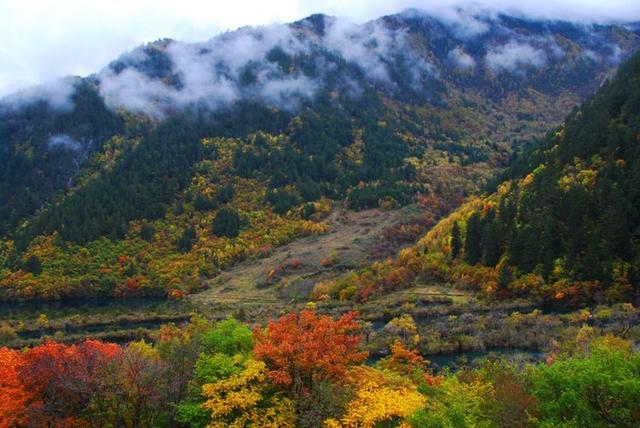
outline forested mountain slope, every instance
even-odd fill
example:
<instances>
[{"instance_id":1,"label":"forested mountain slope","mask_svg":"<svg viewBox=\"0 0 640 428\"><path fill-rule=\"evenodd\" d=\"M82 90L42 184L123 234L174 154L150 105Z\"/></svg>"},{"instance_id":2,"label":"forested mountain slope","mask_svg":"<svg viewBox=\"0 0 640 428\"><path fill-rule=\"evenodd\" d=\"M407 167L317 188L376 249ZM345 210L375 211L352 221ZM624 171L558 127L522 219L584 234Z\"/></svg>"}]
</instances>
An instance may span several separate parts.
<instances>
[{"instance_id":1,"label":"forested mountain slope","mask_svg":"<svg viewBox=\"0 0 640 428\"><path fill-rule=\"evenodd\" d=\"M533 150L522 157L505 175L510 179L502 184L497 193L486 200L482 211L474 211L468 219L461 235L460 256L469 264L480 264L498 268L498 292L513 293L513 277L532 274L554 284L552 292L556 298L604 298L615 300L637 296L640 278L640 56L636 55L620 69L616 78L603 86L598 93L570 115L564 124Z\"/></svg>"},{"instance_id":2,"label":"forested mountain slope","mask_svg":"<svg viewBox=\"0 0 640 428\"><path fill-rule=\"evenodd\" d=\"M569 115L563 124L521 156L503 173L494 193L480 197L473 197L429 231L414 248L404 250L397 259L374 265L369 269L333 282L318 284L313 294L314 298L345 297L360 300L419 282L441 282L474 290L487 297L528 297L550 302L569 302L575 304L602 302L637 301L640 284L640 55L636 54L621 67L615 78L605 83L596 94Z\"/></svg>"},{"instance_id":3,"label":"forested mountain slope","mask_svg":"<svg viewBox=\"0 0 640 428\"><path fill-rule=\"evenodd\" d=\"M455 17L437 18L412 10L358 26L320 14L292 24L240 29L197 44L163 40L130 51L93 76L68 79L6 98L0 110L0 279L2 299L84 295L177 295L200 288L203 280L238 260L270 252L270 248L304 235L324 232L323 220L335 200L350 208L393 207L427 196L443 213L458 205L464 196L479 189L497 168L505 167L515 152L557 122L581 100L594 91L616 66L638 48L640 30L637 25L581 25L564 22L535 21L501 15L471 15L458 11Z\"/></svg>"}]
</instances>

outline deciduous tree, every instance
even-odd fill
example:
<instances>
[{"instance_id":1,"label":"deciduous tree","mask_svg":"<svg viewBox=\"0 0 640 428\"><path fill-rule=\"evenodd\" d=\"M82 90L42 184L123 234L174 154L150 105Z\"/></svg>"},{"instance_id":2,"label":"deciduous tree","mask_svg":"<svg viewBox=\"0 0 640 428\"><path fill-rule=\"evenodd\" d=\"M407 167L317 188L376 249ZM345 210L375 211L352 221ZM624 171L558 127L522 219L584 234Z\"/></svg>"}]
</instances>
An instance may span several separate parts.
<instances>
[{"instance_id":1,"label":"deciduous tree","mask_svg":"<svg viewBox=\"0 0 640 428\"><path fill-rule=\"evenodd\" d=\"M0 428L10 428L18 426L24 426L27 419L26 411L26 407L29 401L33 399L33 394L26 390L19 376L19 370L20 366L23 362L21 353L7 348L0 348Z\"/></svg>"},{"instance_id":2,"label":"deciduous tree","mask_svg":"<svg viewBox=\"0 0 640 428\"><path fill-rule=\"evenodd\" d=\"M293 312L275 321L270 321L267 328L254 331L255 346L254 351L257 358L264 360L267 364L269 377L275 383L291 389L298 393L311 387L315 381L325 379L338 379L344 374L348 366L362 362L366 357L366 353L357 349L362 339L356 311L349 313L336 320L328 316L320 316L312 311L304 310L299 313Z\"/></svg>"}]
</instances>

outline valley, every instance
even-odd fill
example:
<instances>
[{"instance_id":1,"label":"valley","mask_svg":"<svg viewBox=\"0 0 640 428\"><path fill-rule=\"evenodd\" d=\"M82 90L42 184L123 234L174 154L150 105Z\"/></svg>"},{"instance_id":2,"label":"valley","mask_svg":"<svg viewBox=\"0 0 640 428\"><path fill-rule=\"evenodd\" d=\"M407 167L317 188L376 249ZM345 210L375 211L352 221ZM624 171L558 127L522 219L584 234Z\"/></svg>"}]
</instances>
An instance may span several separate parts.
<instances>
[{"instance_id":1,"label":"valley","mask_svg":"<svg viewBox=\"0 0 640 428\"><path fill-rule=\"evenodd\" d=\"M129 428L316 427L330 428L541 427L634 427L640 415L640 23L604 21L600 24L454 9L439 15L411 9L359 23L317 13L294 22L239 28L196 43L163 38L128 50L91 75L68 77L0 99L0 428L71 427Z\"/></svg>"}]
</instances>

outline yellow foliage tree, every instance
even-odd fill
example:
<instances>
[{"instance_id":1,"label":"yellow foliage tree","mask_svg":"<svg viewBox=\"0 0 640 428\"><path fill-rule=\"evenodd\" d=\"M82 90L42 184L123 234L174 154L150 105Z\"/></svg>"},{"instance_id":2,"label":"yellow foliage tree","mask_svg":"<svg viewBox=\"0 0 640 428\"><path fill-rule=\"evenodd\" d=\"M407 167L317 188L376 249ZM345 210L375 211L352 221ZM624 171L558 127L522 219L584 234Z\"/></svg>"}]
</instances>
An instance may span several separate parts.
<instances>
[{"instance_id":1,"label":"yellow foliage tree","mask_svg":"<svg viewBox=\"0 0 640 428\"><path fill-rule=\"evenodd\" d=\"M360 366L351 370L347 380L356 384L355 396L349 404L343 417L339 420L329 418L325 422L325 428L371 428L382 422L402 419L416 411L424 406L426 398L418 392L417 387L407 379L399 376L368 367Z\"/></svg>"},{"instance_id":2,"label":"yellow foliage tree","mask_svg":"<svg viewBox=\"0 0 640 428\"><path fill-rule=\"evenodd\" d=\"M202 389L202 394L206 399L202 407L211 411L211 422L207 427L212 428L221 428L225 427L238 428L249 426L272 428L295 427L295 410L293 404L289 399L276 395L269 396L266 392L268 385L266 381L266 366L264 362L251 359L244 361L244 370L238 374L212 384L205 384Z\"/></svg>"}]
</instances>

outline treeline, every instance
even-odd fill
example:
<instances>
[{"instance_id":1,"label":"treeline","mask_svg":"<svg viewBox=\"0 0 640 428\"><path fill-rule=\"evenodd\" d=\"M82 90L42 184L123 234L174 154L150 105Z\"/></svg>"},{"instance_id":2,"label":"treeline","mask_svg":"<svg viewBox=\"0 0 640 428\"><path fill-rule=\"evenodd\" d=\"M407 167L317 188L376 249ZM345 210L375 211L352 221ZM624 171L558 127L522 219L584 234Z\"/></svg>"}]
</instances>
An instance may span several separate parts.
<instances>
[{"instance_id":1,"label":"treeline","mask_svg":"<svg viewBox=\"0 0 640 428\"><path fill-rule=\"evenodd\" d=\"M161 328L154 342L135 341L124 346L92 340L71 346L53 342L20 351L0 347L0 420L1 426L148 427L185 427L189 428L263 426L292 427L372 427L385 426L436 427L448 426L525 427L549 426L632 427L640 416L640 356L630 342L611 336L599 337L591 327L582 327L575 339L558 346L543 363L523 367L503 360L486 361L475 368L465 367L454 373L433 374L427 361L401 336L390 348L389 355L375 363L365 364L363 325L352 312L336 320L310 311L288 314L253 332L233 318L213 324L198 316L182 329L169 324Z\"/></svg>"}]
</instances>

